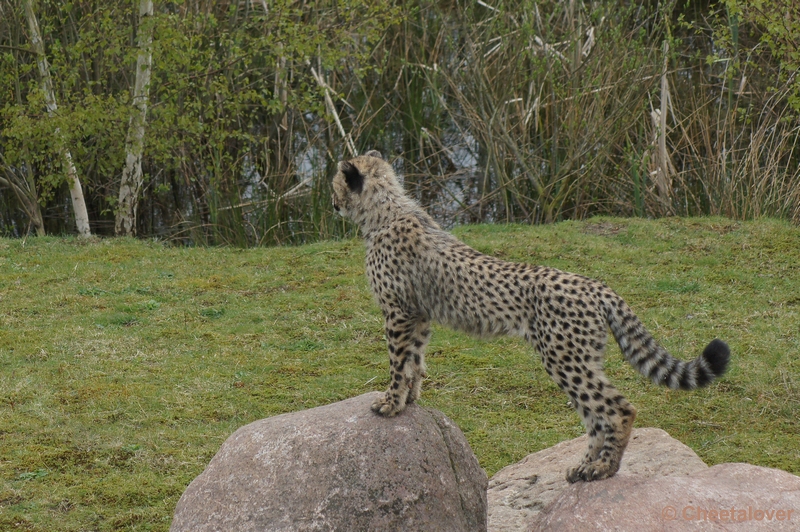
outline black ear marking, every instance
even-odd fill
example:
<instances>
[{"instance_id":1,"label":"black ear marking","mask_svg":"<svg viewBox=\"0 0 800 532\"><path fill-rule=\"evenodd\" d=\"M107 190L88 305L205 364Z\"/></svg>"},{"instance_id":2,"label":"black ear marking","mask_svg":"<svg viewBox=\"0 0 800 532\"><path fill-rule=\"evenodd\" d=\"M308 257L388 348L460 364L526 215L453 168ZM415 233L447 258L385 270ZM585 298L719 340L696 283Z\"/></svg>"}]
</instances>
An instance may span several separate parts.
<instances>
[{"instance_id":1,"label":"black ear marking","mask_svg":"<svg viewBox=\"0 0 800 532\"><path fill-rule=\"evenodd\" d=\"M344 174L346 183L351 191L360 194L363 189L364 176L360 172L357 167L350 162L345 161L340 164L340 171Z\"/></svg>"},{"instance_id":2,"label":"black ear marking","mask_svg":"<svg viewBox=\"0 0 800 532\"><path fill-rule=\"evenodd\" d=\"M370 150L363 155L373 157L380 159L383 159L381 153L377 150Z\"/></svg>"}]
</instances>

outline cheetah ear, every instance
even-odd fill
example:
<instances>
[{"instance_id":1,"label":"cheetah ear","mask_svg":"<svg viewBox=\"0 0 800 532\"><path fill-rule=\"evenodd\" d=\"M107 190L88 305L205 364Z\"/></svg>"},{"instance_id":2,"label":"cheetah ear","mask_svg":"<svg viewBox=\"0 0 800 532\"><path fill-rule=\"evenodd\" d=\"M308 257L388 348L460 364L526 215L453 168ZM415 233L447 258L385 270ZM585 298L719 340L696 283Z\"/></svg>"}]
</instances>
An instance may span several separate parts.
<instances>
[{"instance_id":1,"label":"cheetah ear","mask_svg":"<svg viewBox=\"0 0 800 532\"><path fill-rule=\"evenodd\" d=\"M374 157L379 159L383 159L381 153L377 150L370 150L364 154L365 156Z\"/></svg>"},{"instance_id":2,"label":"cheetah ear","mask_svg":"<svg viewBox=\"0 0 800 532\"><path fill-rule=\"evenodd\" d=\"M363 189L364 177L355 165L348 161L344 161L339 164L339 170L344 174L346 183L348 187L352 192L361 193Z\"/></svg>"}]
</instances>

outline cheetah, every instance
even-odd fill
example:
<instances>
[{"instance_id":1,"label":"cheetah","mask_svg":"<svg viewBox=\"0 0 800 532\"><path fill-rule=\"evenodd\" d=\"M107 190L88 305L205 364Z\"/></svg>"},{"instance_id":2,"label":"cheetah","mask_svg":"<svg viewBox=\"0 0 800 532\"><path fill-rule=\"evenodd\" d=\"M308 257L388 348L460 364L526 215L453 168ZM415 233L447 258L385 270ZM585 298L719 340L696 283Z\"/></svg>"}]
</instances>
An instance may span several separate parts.
<instances>
[{"instance_id":1,"label":"cheetah","mask_svg":"<svg viewBox=\"0 0 800 532\"><path fill-rule=\"evenodd\" d=\"M678 360L657 343L622 298L600 281L548 267L508 262L477 252L443 229L403 189L389 163L375 150L340 163L332 182L333 208L359 226L366 248L366 272L372 291L384 317L390 364L390 386L371 407L379 416L396 416L419 397L426 370L424 352L431 335L431 322L482 337L504 334L521 336L536 348L548 374L567 395L584 422L588 435L588 449L580 463L566 472L568 482L592 481L611 477L618 471L637 411L608 380L603 370L603 355L610 329L626 360L645 377L673 389L703 388L726 371L730 354L727 344L719 339L712 340L699 357L689 362Z\"/></svg>"}]
</instances>

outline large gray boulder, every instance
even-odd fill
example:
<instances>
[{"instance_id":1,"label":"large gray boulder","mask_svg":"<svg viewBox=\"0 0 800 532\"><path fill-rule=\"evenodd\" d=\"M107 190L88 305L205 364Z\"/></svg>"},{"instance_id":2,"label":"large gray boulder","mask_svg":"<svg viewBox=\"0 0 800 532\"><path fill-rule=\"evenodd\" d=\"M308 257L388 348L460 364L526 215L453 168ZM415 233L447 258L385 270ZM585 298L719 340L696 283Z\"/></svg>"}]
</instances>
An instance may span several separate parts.
<instances>
[{"instance_id":1,"label":"large gray boulder","mask_svg":"<svg viewBox=\"0 0 800 532\"><path fill-rule=\"evenodd\" d=\"M740 463L727 463L714 466L687 476L672 476L648 479L638 476L621 474L604 481L571 485L549 506L542 511L525 530L556 532L581 532L602 531L637 532L645 530L681 531L686 530L745 532L769 531L796 532L800 529L800 478L784 471Z\"/></svg>"},{"instance_id":2,"label":"large gray boulder","mask_svg":"<svg viewBox=\"0 0 800 532\"><path fill-rule=\"evenodd\" d=\"M440 412L411 405L398 417L386 419L373 414L369 407L377 396L375 392L330 405L261 420L240 428L224 444L203 473L190 484L176 506L171 532L234 531L341 531L401 530L481 531L487 529L486 477L460 429Z\"/></svg>"},{"instance_id":3,"label":"large gray boulder","mask_svg":"<svg viewBox=\"0 0 800 532\"><path fill-rule=\"evenodd\" d=\"M562 442L552 447L529 455L521 461L501 469L490 479L488 491L489 517L489 531L494 532L514 532L529 530L531 524L542 510L563 494L570 486L565 477L566 470L580 461L587 447L586 435ZM690 448L672 438L665 431L655 428L636 428L633 432L616 477L611 478L640 479L677 475L682 476L694 474L709 467ZM602 486L609 481L603 480L588 484Z\"/></svg>"}]
</instances>

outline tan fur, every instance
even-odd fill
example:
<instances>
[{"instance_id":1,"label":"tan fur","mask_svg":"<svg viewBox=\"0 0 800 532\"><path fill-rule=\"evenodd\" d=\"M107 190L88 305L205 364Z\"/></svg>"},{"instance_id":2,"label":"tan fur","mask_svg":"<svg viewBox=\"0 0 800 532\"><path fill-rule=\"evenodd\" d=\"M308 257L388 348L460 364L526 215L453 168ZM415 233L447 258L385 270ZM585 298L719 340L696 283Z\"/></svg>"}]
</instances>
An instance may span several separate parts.
<instances>
[{"instance_id":1,"label":"tan fur","mask_svg":"<svg viewBox=\"0 0 800 532\"><path fill-rule=\"evenodd\" d=\"M394 416L419 397L425 372L424 351L430 337L431 320L468 333L484 336L507 334L522 336L537 349L547 372L567 395L582 418L589 434L589 447L581 463L567 472L568 481L603 479L616 474L636 417L636 409L615 389L603 373L603 357L609 326L629 363L654 381L675 388L690 389L705 385L726 370L728 346L716 339L699 358L687 363L674 358L658 345L619 295L599 281L547 267L506 262L477 252L441 229L431 217L403 191L391 166L374 151L365 155L341 163L332 183L334 208L359 226L366 243L366 271L373 292L385 318L385 332L389 350L391 383L384 396L371 407L382 416Z\"/></svg>"}]
</instances>

